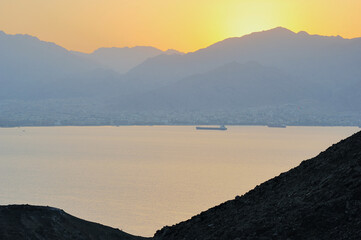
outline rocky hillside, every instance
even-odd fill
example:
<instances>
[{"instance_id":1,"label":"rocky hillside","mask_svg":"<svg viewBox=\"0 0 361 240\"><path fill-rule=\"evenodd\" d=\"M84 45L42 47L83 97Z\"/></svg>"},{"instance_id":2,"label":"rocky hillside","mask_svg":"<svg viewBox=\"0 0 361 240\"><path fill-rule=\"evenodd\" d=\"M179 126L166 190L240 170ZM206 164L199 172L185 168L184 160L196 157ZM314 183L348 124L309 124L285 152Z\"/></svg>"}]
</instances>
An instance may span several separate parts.
<instances>
[{"instance_id":1,"label":"rocky hillside","mask_svg":"<svg viewBox=\"0 0 361 240\"><path fill-rule=\"evenodd\" d=\"M361 239L361 131L324 151L314 158L303 162L297 167L264 183L240 197L231 200L193 217L189 220L170 227L165 227L154 235L155 240L206 240L214 239L223 240L263 239Z\"/></svg>"},{"instance_id":2,"label":"rocky hillside","mask_svg":"<svg viewBox=\"0 0 361 240\"><path fill-rule=\"evenodd\" d=\"M147 238L133 236L119 230L104 226L99 224L86 221L76 218L66 213L62 210L56 208L24 205L12 205L8 206L0 206L0 239L15 240L48 240L52 239L63 240L72 240L74 239L81 240L85 239L90 240L143 240Z\"/></svg>"}]
</instances>

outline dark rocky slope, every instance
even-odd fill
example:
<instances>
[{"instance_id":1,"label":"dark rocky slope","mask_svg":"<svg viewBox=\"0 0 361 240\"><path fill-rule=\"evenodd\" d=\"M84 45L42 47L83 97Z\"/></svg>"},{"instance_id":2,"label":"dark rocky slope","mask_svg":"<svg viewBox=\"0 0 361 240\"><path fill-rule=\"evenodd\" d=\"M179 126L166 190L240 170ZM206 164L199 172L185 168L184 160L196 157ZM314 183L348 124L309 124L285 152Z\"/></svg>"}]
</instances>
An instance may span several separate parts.
<instances>
[{"instance_id":1,"label":"dark rocky slope","mask_svg":"<svg viewBox=\"0 0 361 240\"><path fill-rule=\"evenodd\" d=\"M49 207L45 207L24 205L11 205L9 206L0 206L0 239L13 240L67 240L72 240L74 239L81 240L85 239L90 240L143 240L147 238L133 236L119 230L94 223L82 220L72 216L59 209Z\"/></svg>"},{"instance_id":2,"label":"dark rocky slope","mask_svg":"<svg viewBox=\"0 0 361 240\"><path fill-rule=\"evenodd\" d=\"M217 239L222 240L261 239L361 239L361 131L324 151L314 158L303 162L297 167L258 186L244 195L231 200L193 217L189 220L170 227L165 227L154 235L155 240L198 240Z\"/></svg>"}]
</instances>

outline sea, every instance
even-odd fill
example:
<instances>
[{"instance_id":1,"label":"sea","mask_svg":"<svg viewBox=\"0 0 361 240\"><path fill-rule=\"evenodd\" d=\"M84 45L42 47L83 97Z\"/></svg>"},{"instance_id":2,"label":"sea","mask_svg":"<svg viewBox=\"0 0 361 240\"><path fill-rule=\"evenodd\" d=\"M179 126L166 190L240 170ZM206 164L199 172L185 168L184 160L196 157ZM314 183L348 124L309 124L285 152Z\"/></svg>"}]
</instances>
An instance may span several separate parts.
<instances>
[{"instance_id":1,"label":"sea","mask_svg":"<svg viewBox=\"0 0 361 240\"><path fill-rule=\"evenodd\" d=\"M131 234L151 237L157 229L183 221L212 207L243 194L265 181L300 164L304 160L312 158L333 144L359 131L357 127L301 127L271 128L263 126L228 126L228 131L195 130L195 126L99 126L95 127L34 127L0 128L0 204L26 204L52 206L62 209L74 216L120 229Z\"/></svg>"}]
</instances>

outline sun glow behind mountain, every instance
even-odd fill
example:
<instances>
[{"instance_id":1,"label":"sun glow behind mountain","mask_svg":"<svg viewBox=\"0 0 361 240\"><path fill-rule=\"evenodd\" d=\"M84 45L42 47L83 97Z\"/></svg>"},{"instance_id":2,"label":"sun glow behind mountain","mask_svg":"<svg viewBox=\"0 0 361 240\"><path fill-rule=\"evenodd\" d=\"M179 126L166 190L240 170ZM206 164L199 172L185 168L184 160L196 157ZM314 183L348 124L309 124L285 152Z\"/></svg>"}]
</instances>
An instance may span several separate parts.
<instances>
[{"instance_id":1,"label":"sun glow behind mountain","mask_svg":"<svg viewBox=\"0 0 361 240\"><path fill-rule=\"evenodd\" d=\"M229 37L241 36L248 33L282 26L297 32L303 30L312 34L331 35L340 35L347 38L359 37L361 26L361 0L317 0L313 1L297 0L290 1L280 0L230 0L220 1L198 0L131 0L32 0L1 0L0 5L0 29L8 33L25 33L37 36L43 40L55 42L69 49L88 52L100 47L117 47L143 45L149 45L164 49L173 48L182 51L193 51Z\"/></svg>"}]
</instances>

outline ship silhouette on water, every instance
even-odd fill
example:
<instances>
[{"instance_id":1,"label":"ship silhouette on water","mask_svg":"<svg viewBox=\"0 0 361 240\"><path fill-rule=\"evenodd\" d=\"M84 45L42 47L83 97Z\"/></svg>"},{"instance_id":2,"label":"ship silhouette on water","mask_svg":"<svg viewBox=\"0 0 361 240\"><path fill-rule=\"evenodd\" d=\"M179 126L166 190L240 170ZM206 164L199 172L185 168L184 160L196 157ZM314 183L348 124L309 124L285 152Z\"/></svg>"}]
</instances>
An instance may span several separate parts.
<instances>
[{"instance_id":1,"label":"ship silhouette on water","mask_svg":"<svg viewBox=\"0 0 361 240\"><path fill-rule=\"evenodd\" d=\"M226 125L221 125L218 127L202 127L198 126L197 125L196 130L217 130L224 131L228 129L224 126Z\"/></svg>"}]
</instances>

